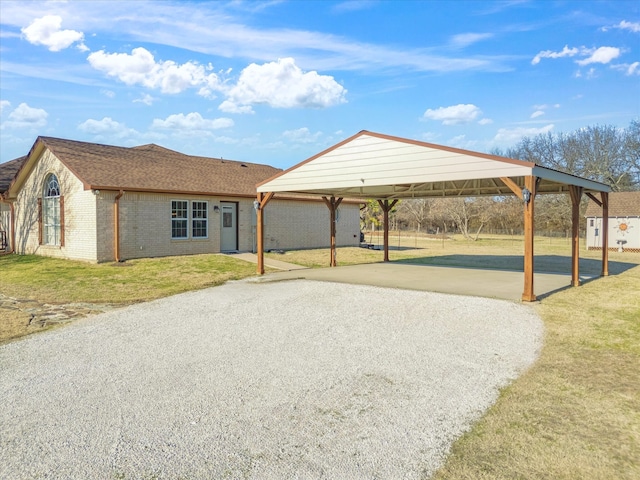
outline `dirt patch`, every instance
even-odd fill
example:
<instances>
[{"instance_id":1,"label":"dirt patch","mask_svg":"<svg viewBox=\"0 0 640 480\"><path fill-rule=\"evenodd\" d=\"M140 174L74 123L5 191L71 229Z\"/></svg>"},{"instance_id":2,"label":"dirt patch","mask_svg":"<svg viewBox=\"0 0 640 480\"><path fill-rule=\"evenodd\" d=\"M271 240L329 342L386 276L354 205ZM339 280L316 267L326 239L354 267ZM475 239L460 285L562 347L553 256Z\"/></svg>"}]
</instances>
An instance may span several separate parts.
<instances>
[{"instance_id":1,"label":"dirt patch","mask_svg":"<svg viewBox=\"0 0 640 480\"><path fill-rule=\"evenodd\" d=\"M77 319L111 310L123 305L109 304L74 303L62 304L42 303L34 300L14 298L0 294L0 344L27 335L70 322Z\"/></svg>"}]
</instances>

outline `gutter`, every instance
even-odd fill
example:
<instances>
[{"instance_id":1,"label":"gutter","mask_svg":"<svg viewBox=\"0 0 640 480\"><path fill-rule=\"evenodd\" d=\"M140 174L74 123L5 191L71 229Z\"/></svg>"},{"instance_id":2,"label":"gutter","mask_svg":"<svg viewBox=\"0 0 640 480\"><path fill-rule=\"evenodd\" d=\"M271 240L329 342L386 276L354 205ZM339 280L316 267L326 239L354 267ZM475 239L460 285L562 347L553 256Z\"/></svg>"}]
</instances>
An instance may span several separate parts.
<instances>
[{"instance_id":1,"label":"gutter","mask_svg":"<svg viewBox=\"0 0 640 480\"><path fill-rule=\"evenodd\" d=\"M114 254L116 262L121 262L120 255L120 226L119 205L121 197L125 194L124 190L120 190L118 194L115 196L114 205Z\"/></svg>"}]
</instances>

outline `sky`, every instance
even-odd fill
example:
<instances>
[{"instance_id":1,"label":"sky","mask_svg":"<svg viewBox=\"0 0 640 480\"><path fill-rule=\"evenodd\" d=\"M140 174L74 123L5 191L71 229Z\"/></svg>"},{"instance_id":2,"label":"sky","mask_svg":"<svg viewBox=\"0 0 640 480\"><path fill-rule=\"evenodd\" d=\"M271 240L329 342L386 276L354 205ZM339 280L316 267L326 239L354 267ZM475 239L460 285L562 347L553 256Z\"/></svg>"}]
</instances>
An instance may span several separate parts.
<instances>
[{"instance_id":1,"label":"sky","mask_svg":"<svg viewBox=\"0 0 640 480\"><path fill-rule=\"evenodd\" d=\"M372 0L334 1L150 1L60 1L0 0L0 163L25 155L40 135L129 147L153 143L188 154L267 164L283 169L294 165L363 130L483 152L514 147L523 136L573 131L590 125L613 125L623 129L640 116L640 2L633 0L376 1Z\"/></svg>"}]
</instances>

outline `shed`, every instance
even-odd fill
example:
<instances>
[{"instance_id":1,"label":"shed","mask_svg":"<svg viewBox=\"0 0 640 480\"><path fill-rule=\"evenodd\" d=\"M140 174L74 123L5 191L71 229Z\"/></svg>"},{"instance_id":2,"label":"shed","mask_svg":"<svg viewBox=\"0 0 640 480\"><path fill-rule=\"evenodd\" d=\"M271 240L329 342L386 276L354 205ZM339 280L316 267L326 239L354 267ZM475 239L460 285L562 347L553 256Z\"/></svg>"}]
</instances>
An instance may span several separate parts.
<instances>
[{"instance_id":1,"label":"shed","mask_svg":"<svg viewBox=\"0 0 640 480\"><path fill-rule=\"evenodd\" d=\"M609 194L608 224L609 250L640 252L640 191L632 192L614 192ZM603 239L603 224L602 210L594 201L590 201L585 214L586 220L586 241L588 250L601 250Z\"/></svg>"}]
</instances>

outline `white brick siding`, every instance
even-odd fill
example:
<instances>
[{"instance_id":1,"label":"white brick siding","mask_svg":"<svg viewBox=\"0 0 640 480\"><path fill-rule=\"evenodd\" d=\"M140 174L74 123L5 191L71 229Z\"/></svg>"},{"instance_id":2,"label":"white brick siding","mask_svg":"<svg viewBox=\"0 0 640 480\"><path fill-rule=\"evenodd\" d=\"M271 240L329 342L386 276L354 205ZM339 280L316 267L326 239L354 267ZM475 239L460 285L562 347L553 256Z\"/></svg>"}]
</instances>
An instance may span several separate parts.
<instances>
[{"instance_id":1,"label":"white brick siding","mask_svg":"<svg viewBox=\"0 0 640 480\"><path fill-rule=\"evenodd\" d=\"M96 261L95 198L91 192L84 190L82 182L76 177L49 151L45 150L18 194L15 205L16 252L90 261ZM57 176L64 199L64 228L65 246L59 246L39 245L38 218L38 198L42 198L43 186L46 176L51 173Z\"/></svg>"}]
</instances>

